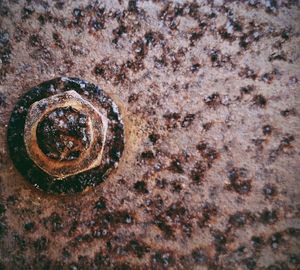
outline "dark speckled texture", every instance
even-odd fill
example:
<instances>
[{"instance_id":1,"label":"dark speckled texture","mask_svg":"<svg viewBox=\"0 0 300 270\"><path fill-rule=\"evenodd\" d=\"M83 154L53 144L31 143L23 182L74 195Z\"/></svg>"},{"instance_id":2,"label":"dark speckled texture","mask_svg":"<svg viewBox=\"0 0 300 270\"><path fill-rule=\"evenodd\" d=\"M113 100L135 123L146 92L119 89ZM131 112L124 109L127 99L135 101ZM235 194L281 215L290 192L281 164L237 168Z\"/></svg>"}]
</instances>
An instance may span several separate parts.
<instances>
[{"instance_id":1,"label":"dark speckled texture","mask_svg":"<svg viewBox=\"0 0 300 270\"><path fill-rule=\"evenodd\" d=\"M300 8L297 0L264 0L230 1L221 0L185 1L108 0L104 1L23 0L11 1L0 1L0 237L0 268L11 269L263 269L299 269L300 253L299 134L299 80ZM33 86L59 76L78 77L100 86L113 97L122 110L126 132L125 150L118 168L107 180L88 192L69 196L48 195L31 187L15 169L8 153L6 138L9 117L20 96Z\"/></svg>"}]
</instances>

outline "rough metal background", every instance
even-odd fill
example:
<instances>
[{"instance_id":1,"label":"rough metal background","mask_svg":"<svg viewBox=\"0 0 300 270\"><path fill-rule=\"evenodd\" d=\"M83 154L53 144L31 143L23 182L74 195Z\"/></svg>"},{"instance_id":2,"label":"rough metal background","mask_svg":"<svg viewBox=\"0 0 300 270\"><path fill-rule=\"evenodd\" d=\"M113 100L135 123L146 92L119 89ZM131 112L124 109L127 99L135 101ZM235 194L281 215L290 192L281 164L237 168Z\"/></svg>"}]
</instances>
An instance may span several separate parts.
<instances>
[{"instance_id":1,"label":"rough metal background","mask_svg":"<svg viewBox=\"0 0 300 270\"><path fill-rule=\"evenodd\" d=\"M299 76L300 7L298 1L286 0L212 1L90 1L0 0L0 135L0 269L158 269L162 268L183 269L299 269L300 258L299 129ZM87 193L70 196L49 196L33 188L18 174L9 157L6 144L6 130L11 111L18 99L29 87L58 76L73 76L82 78L101 86L121 104L127 129L126 149L118 170L104 183Z\"/></svg>"}]
</instances>

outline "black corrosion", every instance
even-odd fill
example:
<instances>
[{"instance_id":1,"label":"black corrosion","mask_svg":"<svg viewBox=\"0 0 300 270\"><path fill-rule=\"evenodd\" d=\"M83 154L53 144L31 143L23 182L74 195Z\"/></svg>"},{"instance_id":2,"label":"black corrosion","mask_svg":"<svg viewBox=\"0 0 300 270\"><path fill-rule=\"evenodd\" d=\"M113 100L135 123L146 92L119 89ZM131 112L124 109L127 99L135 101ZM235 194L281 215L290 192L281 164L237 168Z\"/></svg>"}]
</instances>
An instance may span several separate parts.
<instances>
[{"instance_id":1,"label":"black corrosion","mask_svg":"<svg viewBox=\"0 0 300 270\"><path fill-rule=\"evenodd\" d=\"M24 177L33 185L37 188L49 193L55 194L72 193L80 192L91 186L95 186L104 181L111 170L116 167L124 149L124 126L118 108L111 98L98 86L77 78L72 78L60 77L42 83L28 91L17 103L12 113L9 123L7 137L10 156L15 166ZM60 94L70 90L74 90L83 97L102 110L106 111L109 124L107 133L106 146L103 153L103 161L100 166L92 169L63 179L58 181L55 177L49 175L42 170L29 158L24 141L24 129L26 117L30 106L35 102L53 95ZM47 128L45 124L42 129Z\"/></svg>"}]
</instances>

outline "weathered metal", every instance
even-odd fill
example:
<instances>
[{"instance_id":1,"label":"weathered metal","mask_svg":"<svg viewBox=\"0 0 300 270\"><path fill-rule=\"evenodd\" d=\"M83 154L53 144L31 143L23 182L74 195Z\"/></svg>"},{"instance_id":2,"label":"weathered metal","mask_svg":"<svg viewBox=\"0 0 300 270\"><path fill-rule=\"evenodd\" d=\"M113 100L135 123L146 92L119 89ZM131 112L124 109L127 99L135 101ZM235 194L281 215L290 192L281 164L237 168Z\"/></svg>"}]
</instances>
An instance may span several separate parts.
<instances>
[{"instance_id":1,"label":"weathered metal","mask_svg":"<svg viewBox=\"0 0 300 270\"><path fill-rule=\"evenodd\" d=\"M299 204L299 75L300 13L298 1L280 0L250 1L134 1L66 1L58 0L7 1L0 1L0 191L0 268L11 269L282 269L299 269ZM64 196L50 195L33 187L18 173L9 155L6 138L10 116L19 99L32 87L59 76L82 78L104 89L120 107L124 121L126 139L124 152L118 167L105 181L86 192Z\"/></svg>"},{"instance_id":2,"label":"weathered metal","mask_svg":"<svg viewBox=\"0 0 300 270\"><path fill-rule=\"evenodd\" d=\"M98 87L80 79L63 77L47 81L31 89L19 100L13 111L9 124L7 137L11 157L16 167L26 179L36 187L50 193L56 194L81 192L102 182L112 170L116 168L124 148L124 131L122 119L117 105Z\"/></svg>"}]
</instances>

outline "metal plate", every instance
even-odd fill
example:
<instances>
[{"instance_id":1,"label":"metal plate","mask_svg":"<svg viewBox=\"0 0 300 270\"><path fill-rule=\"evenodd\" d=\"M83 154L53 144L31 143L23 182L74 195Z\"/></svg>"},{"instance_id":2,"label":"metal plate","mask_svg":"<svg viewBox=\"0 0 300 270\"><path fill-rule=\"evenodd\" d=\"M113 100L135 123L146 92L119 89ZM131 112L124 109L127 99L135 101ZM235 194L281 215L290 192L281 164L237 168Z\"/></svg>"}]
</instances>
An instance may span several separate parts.
<instances>
[{"instance_id":1,"label":"metal plate","mask_svg":"<svg viewBox=\"0 0 300 270\"><path fill-rule=\"evenodd\" d=\"M278 0L252 1L124 1L44 1L5 1L0 1L0 51L1 61L0 84L0 252L1 268L10 269L281 269L299 269L299 197L299 77L300 12L298 1ZM102 87L120 106L124 120L126 140L123 156L117 170L105 181L88 193L66 196L47 195L29 185L14 167L8 152L6 138L9 119L15 105L26 91L40 83L59 76L78 77Z\"/></svg>"}]
</instances>

